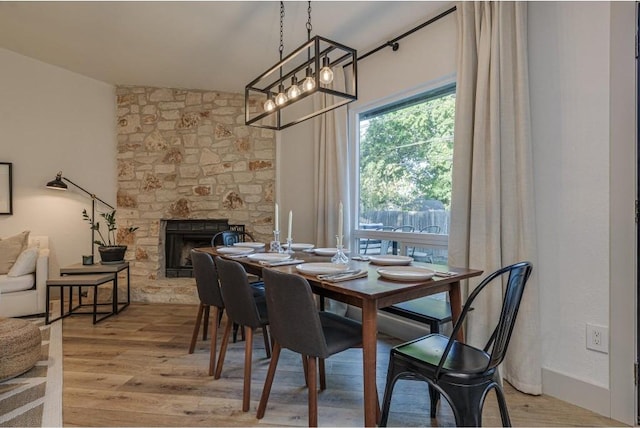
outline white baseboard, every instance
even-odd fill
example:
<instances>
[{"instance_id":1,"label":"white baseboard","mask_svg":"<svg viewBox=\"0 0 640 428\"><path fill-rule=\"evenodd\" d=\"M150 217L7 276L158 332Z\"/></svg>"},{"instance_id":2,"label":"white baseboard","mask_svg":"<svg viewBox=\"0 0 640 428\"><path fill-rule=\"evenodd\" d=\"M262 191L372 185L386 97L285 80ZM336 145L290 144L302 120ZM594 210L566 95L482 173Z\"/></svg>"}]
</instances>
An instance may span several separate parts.
<instances>
[{"instance_id":1,"label":"white baseboard","mask_svg":"<svg viewBox=\"0 0 640 428\"><path fill-rule=\"evenodd\" d=\"M542 393L551 396L586 409L607 417L611 417L610 394L610 390L604 387L592 384L549 369L542 368Z\"/></svg>"}]
</instances>

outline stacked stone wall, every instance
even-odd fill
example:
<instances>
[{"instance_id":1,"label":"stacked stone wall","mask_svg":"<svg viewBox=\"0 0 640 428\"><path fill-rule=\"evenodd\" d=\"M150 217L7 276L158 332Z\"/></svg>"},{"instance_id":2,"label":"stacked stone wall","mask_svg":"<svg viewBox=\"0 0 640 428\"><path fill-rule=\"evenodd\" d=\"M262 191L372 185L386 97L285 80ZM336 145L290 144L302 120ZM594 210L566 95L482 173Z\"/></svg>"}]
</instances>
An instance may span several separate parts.
<instances>
[{"instance_id":1,"label":"stacked stone wall","mask_svg":"<svg viewBox=\"0 0 640 428\"><path fill-rule=\"evenodd\" d=\"M128 250L127 259L131 261L132 297L134 301L175 302L197 302L193 279L168 279L164 277L163 233L160 221L164 219L228 219L230 224L241 224L259 240L268 242L273 226L273 211L275 175L275 132L244 125L244 95L223 92L162 88L121 86L116 89L118 164L117 216L119 227L138 226L138 230L127 238Z\"/></svg>"}]
</instances>

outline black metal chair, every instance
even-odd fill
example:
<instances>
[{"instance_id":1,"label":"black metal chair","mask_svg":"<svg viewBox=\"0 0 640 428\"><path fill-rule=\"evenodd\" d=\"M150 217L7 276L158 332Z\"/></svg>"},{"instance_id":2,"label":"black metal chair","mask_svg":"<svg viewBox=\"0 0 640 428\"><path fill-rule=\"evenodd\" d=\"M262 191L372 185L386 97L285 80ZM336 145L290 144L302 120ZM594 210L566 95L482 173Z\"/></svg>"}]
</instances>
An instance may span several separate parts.
<instances>
[{"instance_id":1,"label":"black metal chair","mask_svg":"<svg viewBox=\"0 0 640 428\"><path fill-rule=\"evenodd\" d=\"M271 357L269 335L267 329L269 323L265 299L253 299L252 291L245 271L241 264L232 260L227 260L217 256L215 262L219 276L221 293L226 307L228 320L225 328L219 357L215 372L216 380L220 377L231 330L232 323L236 323L244 328L245 334L244 384L243 391L243 403L242 410L247 413L250 404L251 370L253 343L253 334L255 329L261 328L263 332L265 348L267 352L267 357Z\"/></svg>"},{"instance_id":2,"label":"black metal chair","mask_svg":"<svg viewBox=\"0 0 640 428\"><path fill-rule=\"evenodd\" d=\"M297 275L288 274L269 269L263 269L267 305L273 342L273 354L267 374L256 417L261 420L264 416L281 349L285 348L301 354L305 363L305 378L309 391L308 403L309 409L309 426L317 426L317 371L316 362L319 362L320 378L320 389L324 390L326 386L324 363L325 358L347 349L362 346L362 325L358 322L329 312L318 312L315 300L307 280Z\"/></svg>"},{"instance_id":3,"label":"black metal chair","mask_svg":"<svg viewBox=\"0 0 640 428\"><path fill-rule=\"evenodd\" d=\"M526 283L532 271L532 265L528 262L521 262L500 269L487 277L479 284L466 301L459 319L454 326L451 338L438 334L431 334L392 348L390 357L380 425L386 426L388 417L392 393L396 381L400 379L422 380L428 383L431 402L431 418L435 417L437 403L441 394L451 406L457 426L481 426L484 400L491 389L496 391L503 426L510 426L510 419L497 367L504 359ZM508 274L500 317L492 334L484 348L480 349L457 341L455 337L462 326L474 300L482 290L491 283L498 287L502 286L502 277Z\"/></svg>"},{"instance_id":4,"label":"black metal chair","mask_svg":"<svg viewBox=\"0 0 640 428\"><path fill-rule=\"evenodd\" d=\"M223 245L224 246L232 246L236 243L241 242L248 242L246 241L254 242L255 240L253 236L249 232L241 231L235 231L227 230L216 233L211 240L211 246L214 247Z\"/></svg>"},{"instance_id":5,"label":"black metal chair","mask_svg":"<svg viewBox=\"0 0 640 428\"><path fill-rule=\"evenodd\" d=\"M419 257L420 261L424 261L429 263L433 263L434 255L433 248L428 248ZM437 225L432 225L421 228L419 231L421 233L436 234L440 234L441 230L441 227ZM411 257L416 257L415 248L416 247L412 247L407 249L407 255Z\"/></svg>"}]
</instances>

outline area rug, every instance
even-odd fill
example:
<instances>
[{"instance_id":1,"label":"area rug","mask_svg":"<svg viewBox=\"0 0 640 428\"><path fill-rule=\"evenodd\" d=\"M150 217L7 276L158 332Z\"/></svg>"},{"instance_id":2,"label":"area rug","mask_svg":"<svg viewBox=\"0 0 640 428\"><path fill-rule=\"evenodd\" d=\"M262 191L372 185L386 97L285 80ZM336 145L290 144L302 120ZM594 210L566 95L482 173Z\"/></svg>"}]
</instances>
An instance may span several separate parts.
<instances>
[{"instance_id":1,"label":"area rug","mask_svg":"<svg viewBox=\"0 0 640 428\"><path fill-rule=\"evenodd\" d=\"M42 353L40 359L32 369L22 375L0 383L0 427L62 427L62 388L63 384L62 373L62 322L58 321L46 326L43 318L35 318L28 320L37 324L41 331L42 337Z\"/></svg>"}]
</instances>

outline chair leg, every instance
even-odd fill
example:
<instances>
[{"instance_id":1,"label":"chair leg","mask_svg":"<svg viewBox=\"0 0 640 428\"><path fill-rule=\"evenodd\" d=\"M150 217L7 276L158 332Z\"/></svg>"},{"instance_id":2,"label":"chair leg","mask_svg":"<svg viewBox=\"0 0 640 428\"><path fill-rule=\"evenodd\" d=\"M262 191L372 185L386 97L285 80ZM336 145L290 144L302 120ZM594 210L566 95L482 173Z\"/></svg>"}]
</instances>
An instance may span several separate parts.
<instances>
[{"instance_id":1,"label":"chair leg","mask_svg":"<svg viewBox=\"0 0 640 428\"><path fill-rule=\"evenodd\" d=\"M326 389L326 384L325 367L325 363L324 359L320 358L319 361L319 366L320 386L320 390L323 391Z\"/></svg>"},{"instance_id":2,"label":"chair leg","mask_svg":"<svg viewBox=\"0 0 640 428\"><path fill-rule=\"evenodd\" d=\"M265 414L269 396L274 378L279 357L281 349L280 345L276 342L274 342L272 355L270 363L258 408L257 413L257 419L262 419Z\"/></svg>"},{"instance_id":3,"label":"chair leg","mask_svg":"<svg viewBox=\"0 0 640 428\"><path fill-rule=\"evenodd\" d=\"M303 366L305 381L305 386L309 387L308 378L308 359L306 355L303 355L301 354Z\"/></svg>"},{"instance_id":4,"label":"chair leg","mask_svg":"<svg viewBox=\"0 0 640 428\"><path fill-rule=\"evenodd\" d=\"M383 400L382 411L379 420L379 426L387 426L388 417L390 409L390 405L393 391L395 384L398 378L398 374L401 370L396 366L393 353L391 353L388 366L386 382Z\"/></svg>"},{"instance_id":5,"label":"chair leg","mask_svg":"<svg viewBox=\"0 0 640 428\"><path fill-rule=\"evenodd\" d=\"M200 324L202 321L203 307L205 306L201 303L200 302L198 309L196 320L188 353L191 354L194 352L198 334L199 332Z\"/></svg>"},{"instance_id":6,"label":"chair leg","mask_svg":"<svg viewBox=\"0 0 640 428\"><path fill-rule=\"evenodd\" d=\"M221 345L220 353L217 364L215 372L214 379L219 379L221 375L222 367L224 362L226 351L231 330L233 323L228 317Z\"/></svg>"},{"instance_id":7,"label":"chair leg","mask_svg":"<svg viewBox=\"0 0 640 428\"><path fill-rule=\"evenodd\" d=\"M220 308L214 306L214 312L211 318L211 337L210 352L209 373L208 371L209 376L213 376L214 372L216 354L217 340L218 323Z\"/></svg>"},{"instance_id":8,"label":"chair leg","mask_svg":"<svg viewBox=\"0 0 640 428\"><path fill-rule=\"evenodd\" d=\"M430 383L429 385L430 407L430 415L431 419L436 418L436 414L437 406L440 396L440 394Z\"/></svg>"},{"instance_id":9,"label":"chair leg","mask_svg":"<svg viewBox=\"0 0 640 428\"><path fill-rule=\"evenodd\" d=\"M267 326L262 326L263 337L264 341L265 349L267 358L271 358L271 345Z\"/></svg>"},{"instance_id":10,"label":"chair leg","mask_svg":"<svg viewBox=\"0 0 640 428\"><path fill-rule=\"evenodd\" d=\"M253 334L253 329L248 327L244 327L245 333L245 351L244 374L243 397L243 401L242 412L249 412L250 402L251 382L252 356Z\"/></svg>"},{"instance_id":11,"label":"chair leg","mask_svg":"<svg viewBox=\"0 0 640 428\"><path fill-rule=\"evenodd\" d=\"M492 386L489 384L470 386L463 388L454 385L450 385L445 383L438 384L442 389L443 394L448 397L448 401L452 408L456 422L456 426L473 427L478 427L482 426L482 410L486 393Z\"/></svg>"},{"instance_id":12,"label":"chair leg","mask_svg":"<svg viewBox=\"0 0 640 428\"><path fill-rule=\"evenodd\" d=\"M499 406L501 417L503 427L511 427L511 424L507 406L504 394L502 389L499 384L496 383L494 388L496 393L497 399Z\"/></svg>"},{"instance_id":13,"label":"chair leg","mask_svg":"<svg viewBox=\"0 0 640 428\"><path fill-rule=\"evenodd\" d=\"M318 413L317 408L318 394L316 373L317 373L316 363L317 359L314 357L309 356L308 359L308 392L309 396L308 401L308 408L309 418L308 422L310 427L318 427Z\"/></svg>"},{"instance_id":14,"label":"chair leg","mask_svg":"<svg viewBox=\"0 0 640 428\"><path fill-rule=\"evenodd\" d=\"M210 310L210 306L206 304L204 311L203 335L203 340L207 340L208 332L209 318Z\"/></svg>"}]
</instances>

